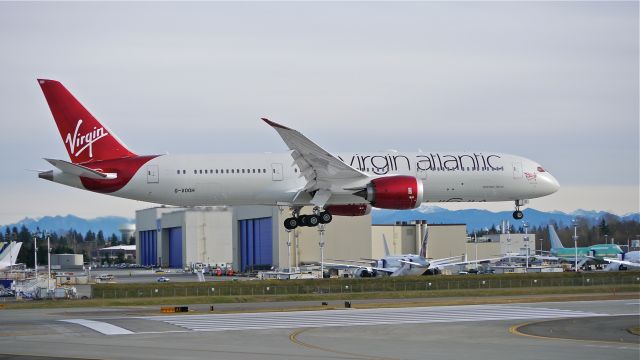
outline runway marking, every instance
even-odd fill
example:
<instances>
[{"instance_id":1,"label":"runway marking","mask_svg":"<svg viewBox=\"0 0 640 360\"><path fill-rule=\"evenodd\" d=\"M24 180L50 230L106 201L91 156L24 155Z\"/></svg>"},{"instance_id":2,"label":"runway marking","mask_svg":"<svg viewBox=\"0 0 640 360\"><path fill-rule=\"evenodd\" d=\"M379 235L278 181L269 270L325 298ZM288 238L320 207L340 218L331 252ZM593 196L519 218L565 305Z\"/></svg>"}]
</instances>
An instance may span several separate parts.
<instances>
[{"instance_id":1,"label":"runway marking","mask_svg":"<svg viewBox=\"0 0 640 360\"><path fill-rule=\"evenodd\" d=\"M361 354L354 353L341 351L323 347L302 341L297 338L300 334L311 329L307 328L304 328L292 332L289 336L290 341L298 345L308 348L322 351L329 352L341 355L345 355L355 359L368 360L399 360L399 359L383 357L371 355Z\"/></svg>"},{"instance_id":2,"label":"runway marking","mask_svg":"<svg viewBox=\"0 0 640 360\"><path fill-rule=\"evenodd\" d=\"M289 312L220 314L138 317L138 319L163 322L192 331L217 331L283 329L335 327L377 325L440 323L499 320L564 318L600 316L606 315L579 311L507 305L474 305L472 306L455 306L408 308L355 309L345 310L332 310Z\"/></svg>"},{"instance_id":3,"label":"runway marking","mask_svg":"<svg viewBox=\"0 0 640 360\"><path fill-rule=\"evenodd\" d=\"M91 320L81 319L70 319L66 320L62 320L60 321L81 325L101 333L107 335L117 335L134 334L134 332L105 322Z\"/></svg>"}]
</instances>

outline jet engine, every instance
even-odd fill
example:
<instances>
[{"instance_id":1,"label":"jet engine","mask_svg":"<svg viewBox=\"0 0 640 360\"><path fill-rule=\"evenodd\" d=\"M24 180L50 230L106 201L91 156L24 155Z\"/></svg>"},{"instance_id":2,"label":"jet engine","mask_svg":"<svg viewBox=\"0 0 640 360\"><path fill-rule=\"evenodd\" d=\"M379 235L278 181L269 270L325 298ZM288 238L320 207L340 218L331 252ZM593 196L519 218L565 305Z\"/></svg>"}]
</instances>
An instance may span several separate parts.
<instances>
[{"instance_id":1,"label":"jet engine","mask_svg":"<svg viewBox=\"0 0 640 360\"><path fill-rule=\"evenodd\" d=\"M421 181L412 176L398 175L378 178L373 180L363 189L353 194L363 198L370 202L372 206L385 209L395 209L400 210L417 208L423 202L423 185Z\"/></svg>"},{"instance_id":2,"label":"jet engine","mask_svg":"<svg viewBox=\"0 0 640 360\"><path fill-rule=\"evenodd\" d=\"M359 268L354 271L353 276L353 277L358 278L365 278L376 277L378 272L374 269Z\"/></svg>"}]
</instances>

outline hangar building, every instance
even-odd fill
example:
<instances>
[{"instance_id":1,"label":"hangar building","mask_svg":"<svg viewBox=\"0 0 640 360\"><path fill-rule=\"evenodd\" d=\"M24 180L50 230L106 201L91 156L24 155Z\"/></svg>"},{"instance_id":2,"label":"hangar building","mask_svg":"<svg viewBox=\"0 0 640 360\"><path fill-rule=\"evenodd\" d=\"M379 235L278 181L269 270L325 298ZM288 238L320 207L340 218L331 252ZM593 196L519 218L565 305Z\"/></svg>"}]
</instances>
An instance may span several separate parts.
<instances>
[{"instance_id":1,"label":"hangar building","mask_svg":"<svg viewBox=\"0 0 640 360\"><path fill-rule=\"evenodd\" d=\"M298 228L289 234L282 225L285 218L289 216L288 211L281 211L279 207L263 206L240 206L236 207L213 207L191 208L157 207L136 211L136 257L139 264L145 265L181 268L197 263L215 265L232 264L234 269L242 271L254 269L268 269L273 266L284 268L288 266L290 249L292 265L316 262L320 262L320 252L318 228ZM371 215L357 217L335 217L324 233L324 255L326 259L336 259L370 257L372 252L371 231ZM291 236L291 249L286 245ZM302 213L310 213L311 209L303 209Z\"/></svg>"},{"instance_id":2,"label":"hangar building","mask_svg":"<svg viewBox=\"0 0 640 360\"><path fill-rule=\"evenodd\" d=\"M477 246L477 259L494 258L500 254L515 253L523 255L527 253L527 246L530 254L535 254L535 234L523 234L519 233L507 234L491 234L477 237L477 244L473 237L469 238L466 244L466 251L470 259L474 259Z\"/></svg>"},{"instance_id":3,"label":"hangar building","mask_svg":"<svg viewBox=\"0 0 640 360\"><path fill-rule=\"evenodd\" d=\"M402 222L391 225L372 225L372 243L373 245L372 258L380 258L384 256L384 243L383 239L386 239L391 255L406 254L419 254L425 232L428 230L428 239L426 252L427 258L445 258L464 254L467 240L466 224L428 224L423 220L416 220L418 221Z\"/></svg>"}]
</instances>

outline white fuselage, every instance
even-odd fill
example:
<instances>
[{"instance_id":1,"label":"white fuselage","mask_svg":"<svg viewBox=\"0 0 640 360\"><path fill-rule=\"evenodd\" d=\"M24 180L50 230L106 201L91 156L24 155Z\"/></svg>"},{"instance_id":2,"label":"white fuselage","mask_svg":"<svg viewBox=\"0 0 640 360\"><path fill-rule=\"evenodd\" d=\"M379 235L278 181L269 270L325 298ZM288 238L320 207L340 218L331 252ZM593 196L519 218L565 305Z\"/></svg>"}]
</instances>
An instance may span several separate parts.
<instances>
[{"instance_id":1,"label":"white fuselage","mask_svg":"<svg viewBox=\"0 0 640 360\"><path fill-rule=\"evenodd\" d=\"M308 205L311 198L297 195L307 182L294 162L290 153L261 154L176 155L162 155L154 158L141 166L124 186L116 191L106 193L118 197L177 206L236 205L270 205L285 204ZM363 198L353 195L353 188L364 185L373 178L396 175L412 175L423 182L424 192L422 202L481 202L519 200L541 197L555 192L559 187L557 181L534 161L511 155L495 153L408 153L389 152L377 153L336 154L343 162L367 174L371 177L358 183L336 183L332 185L332 195L327 204L348 204L367 203ZM86 190L78 176L54 170L53 181Z\"/></svg>"}]
</instances>

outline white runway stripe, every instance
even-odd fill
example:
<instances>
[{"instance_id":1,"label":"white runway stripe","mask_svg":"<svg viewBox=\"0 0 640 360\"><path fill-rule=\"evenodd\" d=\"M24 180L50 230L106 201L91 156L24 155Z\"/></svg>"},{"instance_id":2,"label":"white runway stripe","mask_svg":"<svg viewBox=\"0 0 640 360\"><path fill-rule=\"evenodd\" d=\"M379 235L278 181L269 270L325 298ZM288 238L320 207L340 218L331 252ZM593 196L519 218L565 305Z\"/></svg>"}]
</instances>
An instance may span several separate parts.
<instances>
[{"instance_id":1,"label":"white runway stripe","mask_svg":"<svg viewBox=\"0 0 640 360\"><path fill-rule=\"evenodd\" d=\"M120 327L104 322L91 320L79 319L70 319L68 320L60 320L64 322L73 323L84 326L91 329L106 335L116 335L133 334L133 332L129 330Z\"/></svg>"},{"instance_id":2,"label":"white runway stripe","mask_svg":"<svg viewBox=\"0 0 640 360\"><path fill-rule=\"evenodd\" d=\"M470 306L435 307L421 308L391 308L338 310L262 313L220 314L151 317L141 317L140 319L160 321L194 331L216 331L316 327L405 324L481 321L524 319L536 319L600 316L603 314L566 310L503 305L476 305Z\"/></svg>"}]
</instances>

